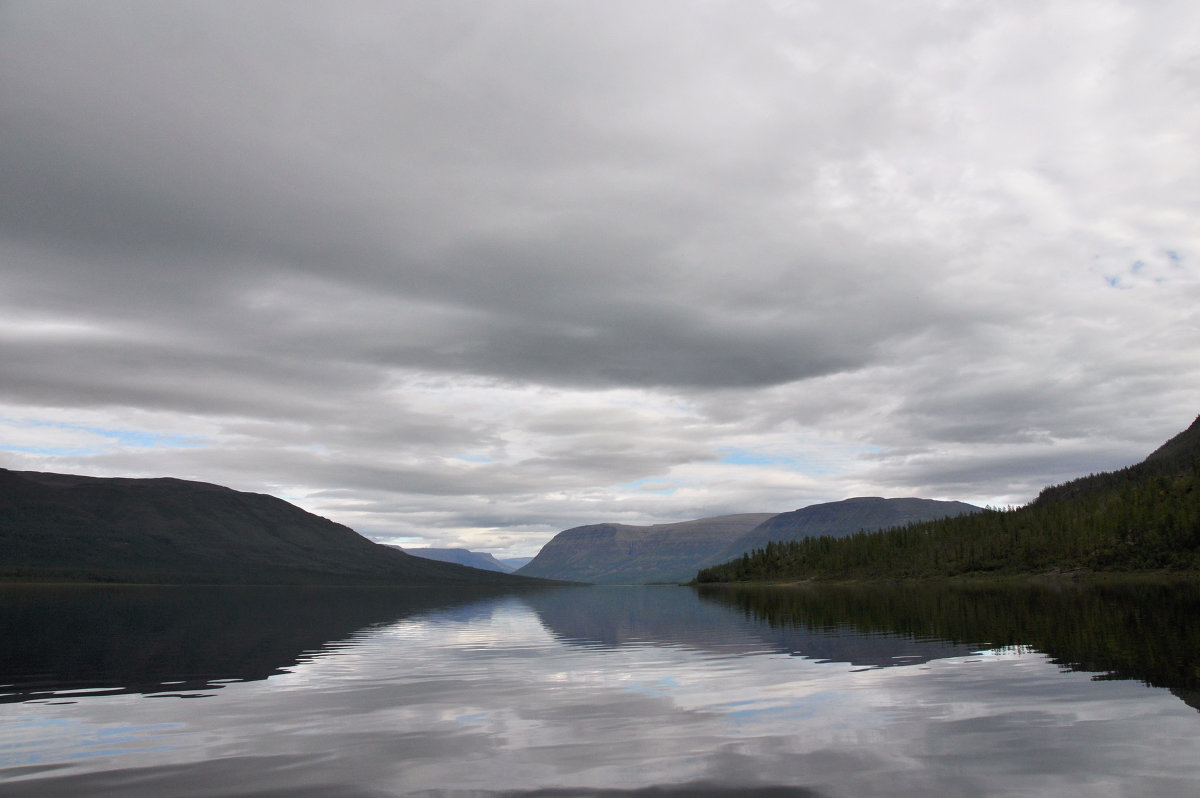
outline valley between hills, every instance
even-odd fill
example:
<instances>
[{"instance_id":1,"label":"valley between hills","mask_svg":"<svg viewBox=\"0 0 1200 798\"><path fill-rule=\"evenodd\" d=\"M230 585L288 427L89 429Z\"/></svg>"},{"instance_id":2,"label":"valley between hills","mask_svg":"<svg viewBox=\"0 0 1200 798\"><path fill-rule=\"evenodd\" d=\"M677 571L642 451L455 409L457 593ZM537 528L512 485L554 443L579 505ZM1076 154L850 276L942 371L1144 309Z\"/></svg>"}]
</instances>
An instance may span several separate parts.
<instances>
[{"instance_id":1,"label":"valley between hills","mask_svg":"<svg viewBox=\"0 0 1200 798\"><path fill-rule=\"evenodd\" d=\"M1200 418L1136 465L1114 472L1095 474L1045 489L1030 505L1002 510L930 499L861 497L814 505L779 514L749 513L649 526L598 523L560 531L529 563L503 563L486 554L449 549L403 550L370 541L353 530L273 497L177 479L105 478L0 469L0 582L107 582L161 584L296 584L506 588L579 582L605 584L760 582L922 579L973 576L1151 572L1200 573Z\"/></svg>"}]
</instances>

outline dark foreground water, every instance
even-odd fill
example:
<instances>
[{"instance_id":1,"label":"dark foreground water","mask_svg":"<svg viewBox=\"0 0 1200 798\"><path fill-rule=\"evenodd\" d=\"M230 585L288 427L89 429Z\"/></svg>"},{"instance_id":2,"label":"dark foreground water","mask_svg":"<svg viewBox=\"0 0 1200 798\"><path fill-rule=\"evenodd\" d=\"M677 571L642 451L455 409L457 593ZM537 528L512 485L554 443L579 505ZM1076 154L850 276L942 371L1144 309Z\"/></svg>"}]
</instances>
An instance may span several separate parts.
<instances>
[{"instance_id":1,"label":"dark foreground water","mask_svg":"<svg viewBox=\"0 0 1200 798\"><path fill-rule=\"evenodd\" d=\"M1200 793L1200 596L1194 586L1141 585L1109 588L775 590L698 592L687 588L571 588L492 596L360 590L237 588L0 588L0 796L389 796L394 795L603 796L928 796L1194 796Z\"/></svg>"}]
</instances>

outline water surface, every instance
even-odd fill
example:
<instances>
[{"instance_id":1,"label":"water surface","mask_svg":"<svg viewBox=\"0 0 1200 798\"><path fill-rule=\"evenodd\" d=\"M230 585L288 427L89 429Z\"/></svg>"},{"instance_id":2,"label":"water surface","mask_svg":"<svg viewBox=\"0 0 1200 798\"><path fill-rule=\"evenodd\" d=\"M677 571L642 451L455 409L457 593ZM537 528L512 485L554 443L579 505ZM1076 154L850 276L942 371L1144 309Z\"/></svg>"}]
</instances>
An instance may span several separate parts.
<instances>
[{"instance_id":1,"label":"water surface","mask_svg":"<svg viewBox=\"0 0 1200 798\"><path fill-rule=\"evenodd\" d=\"M245 588L0 588L0 781L5 796L432 795L466 796L671 795L1197 795L1200 786L1200 598L1194 586L1144 584L1101 588L908 588L698 591L687 588L563 588L513 594L428 593L419 591Z\"/></svg>"}]
</instances>

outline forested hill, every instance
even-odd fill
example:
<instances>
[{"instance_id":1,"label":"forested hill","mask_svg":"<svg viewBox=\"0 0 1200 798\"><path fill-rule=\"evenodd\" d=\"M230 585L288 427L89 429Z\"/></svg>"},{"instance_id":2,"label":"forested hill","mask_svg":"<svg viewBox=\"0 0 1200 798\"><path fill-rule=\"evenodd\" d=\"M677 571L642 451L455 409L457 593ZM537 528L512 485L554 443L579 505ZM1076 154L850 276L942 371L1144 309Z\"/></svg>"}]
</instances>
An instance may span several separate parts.
<instances>
[{"instance_id":1,"label":"forested hill","mask_svg":"<svg viewBox=\"0 0 1200 798\"><path fill-rule=\"evenodd\" d=\"M916 522L929 521L981 511L979 507L961 502L911 498L856 497L839 501L812 505L793 511L773 516L733 542L707 561L705 565L726 561L767 545L770 541L779 542L820 536L843 537L862 530L871 531L890 528Z\"/></svg>"},{"instance_id":2,"label":"forested hill","mask_svg":"<svg viewBox=\"0 0 1200 798\"><path fill-rule=\"evenodd\" d=\"M1045 489L1033 503L1016 509L996 510L835 539L823 537L785 543L772 543L749 554L699 572L698 582L755 581L806 579L883 579L944 577L971 574L1016 574L1079 570L1114 571L1172 570L1200 572L1200 417L1189 428L1169 441L1139 464L1114 472L1097 474Z\"/></svg>"}]
</instances>

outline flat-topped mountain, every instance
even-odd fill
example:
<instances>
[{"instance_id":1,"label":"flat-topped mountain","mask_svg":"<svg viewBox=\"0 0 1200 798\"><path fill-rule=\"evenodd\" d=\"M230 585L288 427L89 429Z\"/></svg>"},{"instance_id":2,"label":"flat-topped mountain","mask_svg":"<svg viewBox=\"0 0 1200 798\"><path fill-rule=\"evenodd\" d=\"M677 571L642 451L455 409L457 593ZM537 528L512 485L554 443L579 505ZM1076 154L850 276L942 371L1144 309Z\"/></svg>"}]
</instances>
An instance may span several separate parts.
<instances>
[{"instance_id":1,"label":"flat-topped mountain","mask_svg":"<svg viewBox=\"0 0 1200 798\"><path fill-rule=\"evenodd\" d=\"M648 526L613 524L593 524L565 530L548 542L534 560L516 572L521 575L604 584L640 584L658 582L682 582L690 580L699 569L733 558L773 541L796 540L811 536L838 536L975 512L981 509L965 503L911 498L864 497L814 505L782 514L751 513Z\"/></svg>"},{"instance_id":2,"label":"flat-topped mountain","mask_svg":"<svg viewBox=\"0 0 1200 798\"><path fill-rule=\"evenodd\" d=\"M751 513L648 526L640 526L608 523L582 526L560 532L546 544L534 559L515 573L521 575L605 584L631 584L686 581L694 575L699 565L728 544L769 518L771 514Z\"/></svg>"},{"instance_id":3,"label":"flat-topped mountain","mask_svg":"<svg viewBox=\"0 0 1200 798\"><path fill-rule=\"evenodd\" d=\"M464 548L438 548L434 547L420 548L403 548L396 546L394 547L414 556L442 562L449 562L479 569L504 573L511 573L517 569L499 560L489 553L472 551Z\"/></svg>"},{"instance_id":4,"label":"flat-topped mountain","mask_svg":"<svg viewBox=\"0 0 1200 798\"><path fill-rule=\"evenodd\" d=\"M981 508L962 502L909 498L857 497L834 502L813 505L774 516L732 543L704 565L722 562L763 547L769 542L780 542L820 536L840 537L864 530L871 531L979 512Z\"/></svg>"},{"instance_id":5,"label":"flat-topped mountain","mask_svg":"<svg viewBox=\"0 0 1200 798\"><path fill-rule=\"evenodd\" d=\"M217 485L174 479L102 478L0 469L0 579L51 581L109 581L155 583L272 584L360 584L468 586L522 583L529 580L411 556L367 539L350 528L315 515L272 496L241 492Z\"/></svg>"}]
</instances>

